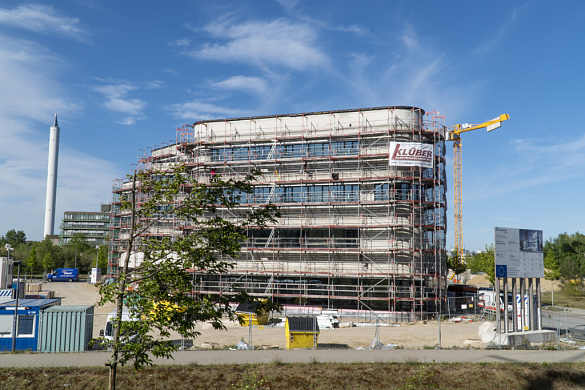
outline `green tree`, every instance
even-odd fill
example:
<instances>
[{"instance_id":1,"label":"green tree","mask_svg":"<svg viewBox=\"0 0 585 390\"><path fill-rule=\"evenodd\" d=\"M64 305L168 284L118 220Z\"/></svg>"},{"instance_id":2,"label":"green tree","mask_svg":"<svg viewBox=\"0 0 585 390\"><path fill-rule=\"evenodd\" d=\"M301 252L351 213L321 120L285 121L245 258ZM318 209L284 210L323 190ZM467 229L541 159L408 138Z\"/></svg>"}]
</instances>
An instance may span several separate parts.
<instances>
[{"instance_id":1,"label":"green tree","mask_svg":"<svg viewBox=\"0 0 585 390\"><path fill-rule=\"evenodd\" d=\"M464 261L462 261L457 251L452 251L449 255L447 259L447 267L453 271L454 275L457 275L463 272L467 269L467 267Z\"/></svg>"},{"instance_id":2,"label":"green tree","mask_svg":"<svg viewBox=\"0 0 585 390\"><path fill-rule=\"evenodd\" d=\"M220 178L209 185L196 182L186 173L186 167L181 165L165 171L137 171L131 179L131 188L128 195L122 197L122 209L127 210L130 216L129 238L116 283L101 286L102 299L99 303L112 302L116 304L117 315L114 324L111 358L107 364L110 368L110 389L115 389L117 366L132 360L136 370L153 363L147 352L157 357L172 357L172 353L176 348L168 339L171 331L177 332L185 338L196 338L199 334L195 328L195 322L207 322L217 329L224 328L222 317L225 313L231 318L236 318L229 301L243 301L249 298L242 294L236 297L217 297L216 302L205 298L195 299L191 296L193 270L204 270L208 273L224 273L233 265L224 259L238 258L242 241L246 239L245 228L249 226L261 227L273 221L277 214L275 206L268 205L264 207L236 209L240 193L250 193L254 190L251 184L257 172L248 175L242 180ZM170 216L183 221L189 229L183 229L183 234L172 238L152 238L146 234L149 228ZM137 299L126 299L126 304L131 316L141 321L122 321L122 312L128 283L136 287ZM144 253L144 260L130 274L129 263L131 255L137 252ZM238 222L222 219L222 208L239 214ZM124 342L120 334L135 334L140 342ZM273 305L257 305L259 310L273 309Z\"/></svg>"},{"instance_id":3,"label":"green tree","mask_svg":"<svg viewBox=\"0 0 585 390\"><path fill-rule=\"evenodd\" d=\"M493 244L485 247L484 251L477 253L471 256L467 261L468 268L474 273L485 272L489 280L493 285L495 281L495 265L494 248Z\"/></svg>"},{"instance_id":4,"label":"green tree","mask_svg":"<svg viewBox=\"0 0 585 390\"><path fill-rule=\"evenodd\" d=\"M33 247L29 256L27 257L26 262L26 267L27 271L31 274L34 274L38 267L38 262L36 249L37 248Z\"/></svg>"},{"instance_id":5,"label":"green tree","mask_svg":"<svg viewBox=\"0 0 585 390\"><path fill-rule=\"evenodd\" d=\"M108 260L108 245L100 245L98 256L98 268L100 268L102 272L102 276L107 270Z\"/></svg>"},{"instance_id":6,"label":"green tree","mask_svg":"<svg viewBox=\"0 0 585 390\"><path fill-rule=\"evenodd\" d=\"M40 258L44 259L46 255L46 254L50 254L52 258L52 255L53 257L55 251L55 247L52 242L49 238L45 238L35 246L38 254Z\"/></svg>"},{"instance_id":7,"label":"green tree","mask_svg":"<svg viewBox=\"0 0 585 390\"><path fill-rule=\"evenodd\" d=\"M560 234L555 238L546 241L544 247L544 265L547 270L546 277L549 279L557 279L570 280L585 277L585 235L578 232L572 235L565 233Z\"/></svg>"},{"instance_id":8,"label":"green tree","mask_svg":"<svg viewBox=\"0 0 585 390\"><path fill-rule=\"evenodd\" d=\"M10 244L13 248L15 248L19 245L26 242L26 236L24 232L22 231L15 231L13 228L12 230L7 231L6 236L2 237L2 241L6 244Z\"/></svg>"},{"instance_id":9,"label":"green tree","mask_svg":"<svg viewBox=\"0 0 585 390\"><path fill-rule=\"evenodd\" d=\"M48 272L54 269L54 262L51 253L45 253L45 256L44 254L42 262L43 270L46 272Z\"/></svg>"}]
</instances>

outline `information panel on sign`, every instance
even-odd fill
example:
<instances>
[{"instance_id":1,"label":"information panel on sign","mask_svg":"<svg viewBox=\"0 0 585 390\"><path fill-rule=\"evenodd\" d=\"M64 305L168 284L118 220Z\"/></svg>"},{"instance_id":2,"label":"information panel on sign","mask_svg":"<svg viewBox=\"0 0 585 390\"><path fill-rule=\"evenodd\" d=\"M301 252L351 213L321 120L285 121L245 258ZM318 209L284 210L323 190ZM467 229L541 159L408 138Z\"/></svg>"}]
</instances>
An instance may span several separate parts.
<instances>
[{"instance_id":1,"label":"information panel on sign","mask_svg":"<svg viewBox=\"0 0 585 390\"><path fill-rule=\"evenodd\" d=\"M495 276L501 278L544 278L543 234L542 230L519 229L495 227Z\"/></svg>"}]
</instances>

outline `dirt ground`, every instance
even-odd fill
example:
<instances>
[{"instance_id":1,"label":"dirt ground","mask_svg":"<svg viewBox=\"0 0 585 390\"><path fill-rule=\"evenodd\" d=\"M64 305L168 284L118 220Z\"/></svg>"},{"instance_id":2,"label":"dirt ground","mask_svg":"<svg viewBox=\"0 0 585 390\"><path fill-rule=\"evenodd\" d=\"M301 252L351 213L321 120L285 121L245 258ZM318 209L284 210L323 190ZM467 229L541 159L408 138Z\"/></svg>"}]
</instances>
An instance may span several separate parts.
<instances>
[{"instance_id":1,"label":"dirt ground","mask_svg":"<svg viewBox=\"0 0 585 390\"><path fill-rule=\"evenodd\" d=\"M354 348L368 348L376 336L383 345L391 344L407 348L432 348L440 344L443 348L448 347L483 347L478 338L478 331L481 321L471 321L464 319L460 323L445 321L440 324L441 333L439 337L439 323L435 321L412 323L388 324L381 324L377 329L374 323L358 323L355 318L341 318L341 326L337 329L322 329L318 337L318 344L322 346L327 345L332 348ZM233 347L241 340L256 347L273 348L285 348L286 340L284 326L264 326L248 328L240 326L237 322L225 321L227 331L213 330L209 324L202 324L198 326L201 336L193 341L187 341L184 347L220 348ZM62 298L62 305L94 305L94 337L99 337L99 330L104 328L107 316L115 307L110 303L103 306L97 306L100 297L97 286L83 282L74 283L62 282L43 283L43 290L55 290L55 297Z\"/></svg>"}]
</instances>

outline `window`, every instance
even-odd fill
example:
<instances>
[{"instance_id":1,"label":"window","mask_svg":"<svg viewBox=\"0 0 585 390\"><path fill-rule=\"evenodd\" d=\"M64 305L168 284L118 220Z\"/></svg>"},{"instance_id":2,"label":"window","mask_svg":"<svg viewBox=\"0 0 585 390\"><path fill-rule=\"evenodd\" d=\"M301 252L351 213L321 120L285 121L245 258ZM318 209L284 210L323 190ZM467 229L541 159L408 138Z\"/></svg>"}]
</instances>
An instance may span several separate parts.
<instances>
[{"instance_id":1,"label":"window","mask_svg":"<svg viewBox=\"0 0 585 390\"><path fill-rule=\"evenodd\" d=\"M0 315L0 337L11 337L13 328L13 315Z\"/></svg>"},{"instance_id":2,"label":"window","mask_svg":"<svg viewBox=\"0 0 585 390\"><path fill-rule=\"evenodd\" d=\"M358 155L358 141L341 141L339 142L331 142L331 154L335 156L343 156Z\"/></svg>"},{"instance_id":3,"label":"window","mask_svg":"<svg viewBox=\"0 0 585 390\"><path fill-rule=\"evenodd\" d=\"M239 147L241 148L233 149L232 156L232 157L234 161L243 161L248 159L248 147Z\"/></svg>"},{"instance_id":4,"label":"window","mask_svg":"<svg viewBox=\"0 0 585 390\"><path fill-rule=\"evenodd\" d=\"M336 185L332 186L332 192L331 201L336 202L350 202L359 200L359 185L355 184L344 184L340 185Z\"/></svg>"},{"instance_id":5,"label":"window","mask_svg":"<svg viewBox=\"0 0 585 390\"><path fill-rule=\"evenodd\" d=\"M234 202L241 204L248 204L248 193L240 190L234 190L233 192L233 196L232 198Z\"/></svg>"},{"instance_id":6,"label":"window","mask_svg":"<svg viewBox=\"0 0 585 390\"><path fill-rule=\"evenodd\" d=\"M285 145L280 145L276 147L276 159L294 158L298 158L306 156L305 146L301 144L287 144Z\"/></svg>"},{"instance_id":7,"label":"window","mask_svg":"<svg viewBox=\"0 0 585 390\"><path fill-rule=\"evenodd\" d=\"M374 190L374 200L377 201L388 201L389 199L389 193L388 188L389 190L389 186L386 182L385 184L381 184L377 185L376 186Z\"/></svg>"},{"instance_id":8,"label":"window","mask_svg":"<svg viewBox=\"0 0 585 390\"><path fill-rule=\"evenodd\" d=\"M300 203L302 198L303 187L295 186L297 187L284 187L281 189L281 193L282 197L280 201L286 203Z\"/></svg>"},{"instance_id":9,"label":"window","mask_svg":"<svg viewBox=\"0 0 585 390\"><path fill-rule=\"evenodd\" d=\"M250 152L251 159L256 160L265 160L267 159L269 155L271 150L271 146L258 146L256 147L252 147L250 150L251 154Z\"/></svg>"},{"instance_id":10,"label":"window","mask_svg":"<svg viewBox=\"0 0 585 390\"><path fill-rule=\"evenodd\" d=\"M395 189L396 187L396 199L399 200L406 200L410 199L410 193L411 185L408 183L398 183L400 184L396 184Z\"/></svg>"},{"instance_id":11,"label":"window","mask_svg":"<svg viewBox=\"0 0 585 390\"><path fill-rule=\"evenodd\" d=\"M211 160L214 162L232 161L232 150L228 148L220 148L216 149L211 150Z\"/></svg>"},{"instance_id":12,"label":"window","mask_svg":"<svg viewBox=\"0 0 585 390\"><path fill-rule=\"evenodd\" d=\"M113 325L112 321L107 321L106 326L105 332L105 336L113 336Z\"/></svg>"},{"instance_id":13,"label":"window","mask_svg":"<svg viewBox=\"0 0 585 390\"><path fill-rule=\"evenodd\" d=\"M272 189L271 187L255 187L254 190L254 203L267 203Z\"/></svg>"},{"instance_id":14,"label":"window","mask_svg":"<svg viewBox=\"0 0 585 390\"><path fill-rule=\"evenodd\" d=\"M308 144L308 157L322 157L329 156L329 144L327 143L316 143L312 144Z\"/></svg>"},{"instance_id":15,"label":"window","mask_svg":"<svg viewBox=\"0 0 585 390\"><path fill-rule=\"evenodd\" d=\"M34 331L35 315L18 315L17 335L18 337L25 336L34 336Z\"/></svg>"},{"instance_id":16,"label":"window","mask_svg":"<svg viewBox=\"0 0 585 390\"><path fill-rule=\"evenodd\" d=\"M326 202L328 199L329 194L328 193L329 190L327 186L311 186L313 187L308 187L308 201L311 202Z\"/></svg>"}]
</instances>

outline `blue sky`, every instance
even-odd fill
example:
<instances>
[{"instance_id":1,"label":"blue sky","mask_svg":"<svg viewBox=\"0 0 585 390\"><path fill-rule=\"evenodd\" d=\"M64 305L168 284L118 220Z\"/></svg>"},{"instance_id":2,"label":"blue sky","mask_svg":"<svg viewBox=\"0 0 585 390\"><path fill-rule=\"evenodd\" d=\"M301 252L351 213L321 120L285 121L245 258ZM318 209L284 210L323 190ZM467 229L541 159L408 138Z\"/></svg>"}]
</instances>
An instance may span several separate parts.
<instances>
[{"instance_id":1,"label":"blue sky","mask_svg":"<svg viewBox=\"0 0 585 390\"><path fill-rule=\"evenodd\" d=\"M585 136L579 114L585 105L584 2L516 1L471 2L405 1L196 1L176 0L167 2L75 0L31 2L4 0L0 5L0 235L11 229L24 230L29 239L42 240L44 217L49 131L54 113L58 113L61 133L57 197L57 228L64 210L98 211L100 203L109 203L113 179L124 177L143 150L174 140L177 127L196 120L410 104L445 115L447 125L483 122L505 112L512 118L494 133L481 130L463 134L463 242L466 249L477 250L493 242L493 226L543 229L545 239L567 232L583 231L585 175ZM452 181L449 186L448 248L453 246ZM452 179L451 144L448 148L448 177Z\"/></svg>"}]
</instances>

